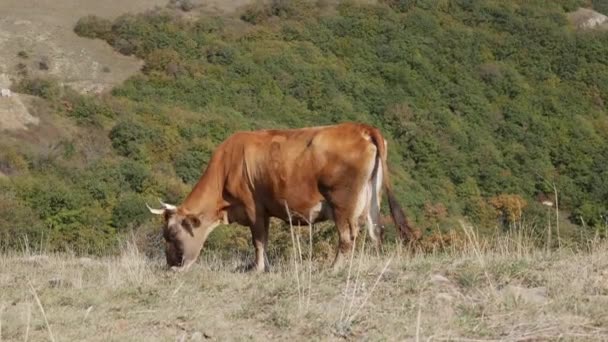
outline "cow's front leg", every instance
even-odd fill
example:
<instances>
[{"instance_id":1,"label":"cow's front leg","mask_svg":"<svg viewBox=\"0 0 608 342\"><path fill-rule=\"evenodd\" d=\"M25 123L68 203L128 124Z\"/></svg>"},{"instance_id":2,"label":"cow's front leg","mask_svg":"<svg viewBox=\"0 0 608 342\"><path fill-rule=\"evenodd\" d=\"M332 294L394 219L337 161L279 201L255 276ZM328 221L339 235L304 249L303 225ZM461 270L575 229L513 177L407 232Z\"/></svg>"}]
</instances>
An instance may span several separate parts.
<instances>
[{"instance_id":1,"label":"cow's front leg","mask_svg":"<svg viewBox=\"0 0 608 342\"><path fill-rule=\"evenodd\" d=\"M269 220L267 217L256 220L256 223L251 226L252 240L255 250L255 262L252 269L258 272L268 271L268 262L266 259L266 251L268 239L268 230Z\"/></svg>"}]
</instances>

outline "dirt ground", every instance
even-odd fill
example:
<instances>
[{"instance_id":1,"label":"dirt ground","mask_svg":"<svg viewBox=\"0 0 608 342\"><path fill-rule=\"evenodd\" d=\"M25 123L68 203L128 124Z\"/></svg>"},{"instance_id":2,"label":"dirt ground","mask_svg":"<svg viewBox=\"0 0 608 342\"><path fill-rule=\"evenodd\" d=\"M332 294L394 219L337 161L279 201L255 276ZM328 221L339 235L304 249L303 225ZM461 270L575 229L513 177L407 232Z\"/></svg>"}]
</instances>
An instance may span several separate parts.
<instances>
[{"instance_id":1,"label":"dirt ground","mask_svg":"<svg viewBox=\"0 0 608 342\"><path fill-rule=\"evenodd\" d=\"M0 8L0 71L11 79L17 76L19 63L25 64L30 75L44 74L56 77L61 81L83 92L97 92L119 83L140 69L142 63L133 57L122 56L116 52L105 42L78 37L73 31L74 25L80 17L90 14L111 18L129 12L138 12L158 6L164 6L167 0L151 0L123 1L109 0L105 1L83 0L1 0ZM40 62L48 63L48 70L40 70ZM20 50L26 53L27 57L18 57Z\"/></svg>"},{"instance_id":2,"label":"dirt ground","mask_svg":"<svg viewBox=\"0 0 608 342\"><path fill-rule=\"evenodd\" d=\"M23 99L23 97L27 95L18 94L14 94L10 97L0 97L0 132L4 130L14 130L27 129L27 126L31 124L37 125L40 121L37 117L31 115L25 105Z\"/></svg>"},{"instance_id":3,"label":"dirt ground","mask_svg":"<svg viewBox=\"0 0 608 342\"><path fill-rule=\"evenodd\" d=\"M126 13L135 13L166 6L169 0L8 0L0 0L0 88L9 88L13 82L20 78L20 71L26 69L29 76L50 76L82 93L101 93L120 83L140 70L142 62L136 58L122 55L116 52L104 41L78 37L72 30L79 18L91 14L111 19ZM0 130L21 130L32 124L37 124L38 120L28 112L19 94L15 94L12 98L0 98ZM252 0L195 0L194 4L198 5L196 10L229 15ZM45 64L47 68L41 68L41 64Z\"/></svg>"},{"instance_id":4,"label":"dirt ground","mask_svg":"<svg viewBox=\"0 0 608 342\"><path fill-rule=\"evenodd\" d=\"M579 29L587 29L608 30L608 17L602 14L590 9L584 8L580 8L575 11L568 14L568 17L572 24Z\"/></svg>"}]
</instances>

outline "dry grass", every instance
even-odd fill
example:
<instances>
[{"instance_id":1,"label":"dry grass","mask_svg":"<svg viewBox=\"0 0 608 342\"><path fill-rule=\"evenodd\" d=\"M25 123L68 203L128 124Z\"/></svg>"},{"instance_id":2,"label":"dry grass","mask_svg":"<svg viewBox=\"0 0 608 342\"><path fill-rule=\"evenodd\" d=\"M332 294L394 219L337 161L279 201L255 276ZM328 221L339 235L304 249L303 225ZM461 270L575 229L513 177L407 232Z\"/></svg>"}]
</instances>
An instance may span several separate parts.
<instances>
[{"instance_id":1,"label":"dry grass","mask_svg":"<svg viewBox=\"0 0 608 342\"><path fill-rule=\"evenodd\" d=\"M144 340L148 341L243 340L427 340L495 340L514 341L547 340L608 340L608 247L604 242L592 241L584 250L576 251L564 248L549 253L526 243L520 236L506 236L491 242L479 241L471 229L466 227L466 248L438 253L413 253L405 248L389 249L378 257L372 247L362 253L365 241L361 239L349 274L348 267L336 274L308 258L305 251L302 259L296 256L299 274L295 275L293 259L273 264L272 272L260 275L236 272L242 259L220 260L208 254L186 274L176 274L166 271L161 261L147 259L129 244L120 256L100 259L81 258L65 255L34 255L27 252L0 256L0 332L2 341L78 340L97 341Z\"/></svg>"}]
</instances>

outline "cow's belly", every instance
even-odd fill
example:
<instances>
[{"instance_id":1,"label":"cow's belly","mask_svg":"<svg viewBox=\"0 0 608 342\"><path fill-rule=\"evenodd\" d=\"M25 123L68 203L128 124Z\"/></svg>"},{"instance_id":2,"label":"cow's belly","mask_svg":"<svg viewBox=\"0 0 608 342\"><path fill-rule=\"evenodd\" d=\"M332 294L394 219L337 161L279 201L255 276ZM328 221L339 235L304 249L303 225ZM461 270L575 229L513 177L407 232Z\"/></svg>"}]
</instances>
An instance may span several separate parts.
<instances>
[{"instance_id":1,"label":"cow's belly","mask_svg":"<svg viewBox=\"0 0 608 342\"><path fill-rule=\"evenodd\" d=\"M328 220L332 220L333 216L331 207L327 201L323 200L315 205L315 206L309 209L309 216L313 223Z\"/></svg>"},{"instance_id":2,"label":"cow's belly","mask_svg":"<svg viewBox=\"0 0 608 342\"><path fill-rule=\"evenodd\" d=\"M289 208L289 216L287 213L284 202L282 205L278 204L271 211L271 215L289 223L290 219L292 224L297 225L308 225L309 221L315 223L333 219L331 207L327 201L323 200L315 203L314 202L304 206L300 205L299 208Z\"/></svg>"}]
</instances>

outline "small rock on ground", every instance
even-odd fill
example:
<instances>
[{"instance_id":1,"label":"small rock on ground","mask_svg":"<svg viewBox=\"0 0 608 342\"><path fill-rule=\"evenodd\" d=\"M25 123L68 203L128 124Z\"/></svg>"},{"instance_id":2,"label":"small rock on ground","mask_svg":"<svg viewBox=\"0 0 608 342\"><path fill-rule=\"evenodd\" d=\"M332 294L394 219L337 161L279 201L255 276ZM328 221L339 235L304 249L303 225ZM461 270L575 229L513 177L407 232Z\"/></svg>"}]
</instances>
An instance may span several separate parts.
<instances>
[{"instance_id":1,"label":"small rock on ground","mask_svg":"<svg viewBox=\"0 0 608 342\"><path fill-rule=\"evenodd\" d=\"M501 292L503 296L512 296L517 300L521 300L524 302L538 304L545 304L548 300L547 289L544 287L528 288L512 285L508 285L502 289Z\"/></svg>"},{"instance_id":2,"label":"small rock on ground","mask_svg":"<svg viewBox=\"0 0 608 342\"><path fill-rule=\"evenodd\" d=\"M442 284L446 284L450 283L449 279L448 279L442 275L438 274L433 274L432 276L431 274L430 280L433 284L438 285Z\"/></svg>"}]
</instances>

